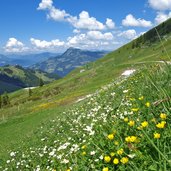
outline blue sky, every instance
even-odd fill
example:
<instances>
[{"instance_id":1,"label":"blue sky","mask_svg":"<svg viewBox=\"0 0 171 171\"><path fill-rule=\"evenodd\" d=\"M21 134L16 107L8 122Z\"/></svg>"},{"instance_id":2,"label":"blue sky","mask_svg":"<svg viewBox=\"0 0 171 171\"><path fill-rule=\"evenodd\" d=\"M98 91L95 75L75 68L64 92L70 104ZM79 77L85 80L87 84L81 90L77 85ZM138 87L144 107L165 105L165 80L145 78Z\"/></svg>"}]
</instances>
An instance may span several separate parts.
<instances>
[{"instance_id":1,"label":"blue sky","mask_svg":"<svg viewBox=\"0 0 171 171\"><path fill-rule=\"evenodd\" d=\"M102 50L113 50L130 41L154 26L171 17L171 0L125 0L63 0L1 0L0 11L0 53L22 53L35 52L37 53L45 51L56 52L61 52L65 50L69 47L78 47L76 48L95 50L97 49Z\"/></svg>"}]
</instances>

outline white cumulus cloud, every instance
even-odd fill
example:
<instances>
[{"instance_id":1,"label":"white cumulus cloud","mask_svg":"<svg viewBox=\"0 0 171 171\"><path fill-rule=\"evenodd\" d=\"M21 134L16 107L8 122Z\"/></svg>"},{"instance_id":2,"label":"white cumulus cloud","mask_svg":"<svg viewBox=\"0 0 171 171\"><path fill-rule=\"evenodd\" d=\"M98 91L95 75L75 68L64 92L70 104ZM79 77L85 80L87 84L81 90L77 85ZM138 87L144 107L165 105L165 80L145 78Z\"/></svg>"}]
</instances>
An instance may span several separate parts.
<instances>
[{"instance_id":1,"label":"white cumulus cloud","mask_svg":"<svg viewBox=\"0 0 171 171\"><path fill-rule=\"evenodd\" d=\"M128 14L125 19L122 20L122 25L124 26L128 26L143 27L151 27L152 25L151 21L149 21L142 19L141 18L137 19L131 14Z\"/></svg>"},{"instance_id":2,"label":"white cumulus cloud","mask_svg":"<svg viewBox=\"0 0 171 171\"><path fill-rule=\"evenodd\" d=\"M6 52L13 53L18 53L27 51L28 49L23 43L19 41L15 38L9 38L9 39L6 44L4 48Z\"/></svg>"},{"instance_id":3,"label":"white cumulus cloud","mask_svg":"<svg viewBox=\"0 0 171 171\"><path fill-rule=\"evenodd\" d=\"M43 10L48 9L52 7L53 1L51 0L42 0L41 4L40 2L39 5L38 10Z\"/></svg>"},{"instance_id":4,"label":"white cumulus cloud","mask_svg":"<svg viewBox=\"0 0 171 171\"><path fill-rule=\"evenodd\" d=\"M118 34L119 37L122 37L126 39L131 40L135 39L137 36L137 34L135 30L133 29L129 29L131 30L123 31L123 32Z\"/></svg>"},{"instance_id":5,"label":"white cumulus cloud","mask_svg":"<svg viewBox=\"0 0 171 171\"><path fill-rule=\"evenodd\" d=\"M148 0L150 7L151 7L156 10L171 10L171 0Z\"/></svg>"},{"instance_id":6,"label":"white cumulus cloud","mask_svg":"<svg viewBox=\"0 0 171 171\"><path fill-rule=\"evenodd\" d=\"M88 38L92 39L93 40L112 40L113 38L113 36L111 32L104 33L104 34L99 31L89 31L87 34Z\"/></svg>"},{"instance_id":7,"label":"white cumulus cloud","mask_svg":"<svg viewBox=\"0 0 171 171\"><path fill-rule=\"evenodd\" d=\"M96 20L96 18L92 17L90 17L88 12L87 11L83 11L79 14L79 18L78 18L74 20L68 20L75 28L80 29L96 30L103 30L105 29L105 25L102 23Z\"/></svg>"},{"instance_id":8,"label":"white cumulus cloud","mask_svg":"<svg viewBox=\"0 0 171 171\"><path fill-rule=\"evenodd\" d=\"M155 23L158 24L159 24L165 21L170 18L171 18L171 12L170 12L167 14L163 12L158 12L156 18L155 19Z\"/></svg>"},{"instance_id":9,"label":"white cumulus cloud","mask_svg":"<svg viewBox=\"0 0 171 171\"><path fill-rule=\"evenodd\" d=\"M70 47L75 47L85 49L93 49L91 50L99 49L103 50L106 49L110 50L116 48L116 45L117 47L119 43L115 40L111 32L101 33L103 32L97 31L89 31L86 33L78 34L72 37L69 37L67 41L67 46Z\"/></svg>"},{"instance_id":10,"label":"white cumulus cloud","mask_svg":"<svg viewBox=\"0 0 171 171\"><path fill-rule=\"evenodd\" d=\"M115 28L115 24L112 19L108 18L106 20L106 26L110 29L111 29Z\"/></svg>"},{"instance_id":11,"label":"white cumulus cloud","mask_svg":"<svg viewBox=\"0 0 171 171\"><path fill-rule=\"evenodd\" d=\"M36 39L35 38L31 38L30 40L32 45L34 45L36 48L41 49L51 49L63 46L65 45L65 42L61 41L58 39L49 41Z\"/></svg>"},{"instance_id":12,"label":"white cumulus cloud","mask_svg":"<svg viewBox=\"0 0 171 171\"><path fill-rule=\"evenodd\" d=\"M96 19L95 17L90 16L88 12L87 11L83 11L78 15L80 16L73 16L69 14L64 10L60 10L60 9L54 7L53 2L52 0L42 0L37 9L40 10L46 10L48 11L47 16L50 19L52 19L56 21L64 21L69 23L74 27L77 29L97 30L112 29L115 27L115 23L112 20L112 19L107 18L106 21L106 23L104 24Z\"/></svg>"}]
</instances>

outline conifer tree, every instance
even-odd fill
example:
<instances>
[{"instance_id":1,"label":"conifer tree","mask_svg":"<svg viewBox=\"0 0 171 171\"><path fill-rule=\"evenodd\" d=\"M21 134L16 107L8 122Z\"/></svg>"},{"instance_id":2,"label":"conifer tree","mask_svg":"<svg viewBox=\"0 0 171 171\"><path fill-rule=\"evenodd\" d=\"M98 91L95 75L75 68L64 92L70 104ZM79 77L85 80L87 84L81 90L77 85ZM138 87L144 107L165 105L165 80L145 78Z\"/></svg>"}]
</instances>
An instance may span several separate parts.
<instances>
[{"instance_id":1,"label":"conifer tree","mask_svg":"<svg viewBox=\"0 0 171 171\"><path fill-rule=\"evenodd\" d=\"M2 96L0 94L0 108L2 108Z\"/></svg>"},{"instance_id":2,"label":"conifer tree","mask_svg":"<svg viewBox=\"0 0 171 171\"><path fill-rule=\"evenodd\" d=\"M32 96L32 90L30 88L28 89L29 97Z\"/></svg>"},{"instance_id":3,"label":"conifer tree","mask_svg":"<svg viewBox=\"0 0 171 171\"><path fill-rule=\"evenodd\" d=\"M44 84L43 80L41 79L43 78L39 78L39 85L41 88Z\"/></svg>"},{"instance_id":4,"label":"conifer tree","mask_svg":"<svg viewBox=\"0 0 171 171\"><path fill-rule=\"evenodd\" d=\"M2 97L2 105L5 106L9 104L10 104L9 97L7 93L8 92L5 92Z\"/></svg>"}]
</instances>

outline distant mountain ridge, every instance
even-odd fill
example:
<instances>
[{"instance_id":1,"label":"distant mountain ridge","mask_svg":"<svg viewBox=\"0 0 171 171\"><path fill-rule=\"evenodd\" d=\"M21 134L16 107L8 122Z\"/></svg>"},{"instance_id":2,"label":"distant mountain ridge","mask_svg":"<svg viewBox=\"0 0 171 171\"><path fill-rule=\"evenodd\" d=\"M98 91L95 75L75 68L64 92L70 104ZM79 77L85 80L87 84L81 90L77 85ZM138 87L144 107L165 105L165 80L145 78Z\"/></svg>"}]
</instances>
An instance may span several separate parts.
<instances>
[{"instance_id":1,"label":"distant mountain ridge","mask_svg":"<svg viewBox=\"0 0 171 171\"><path fill-rule=\"evenodd\" d=\"M100 58L104 56L108 52L100 51L93 51L83 50L75 48L69 48L69 49L65 51L62 55L53 58L49 58L49 59L31 66L31 68L35 69L39 69L45 71L49 73L55 73L62 77L66 75L74 69L80 66L87 64L87 63L95 61Z\"/></svg>"},{"instance_id":2,"label":"distant mountain ridge","mask_svg":"<svg viewBox=\"0 0 171 171\"><path fill-rule=\"evenodd\" d=\"M41 62L48 59L48 58L53 57L55 57L59 54L55 53L46 52L42 53L34 54L18 55L14 54L6 56L11 60L10 64L15 65L20 65L24 67L28 67L39 62Z\"/></svg>"},{"instance_id":3,"label":"distant mountain ridge","mask_svg":"<svg viewBox=\"0 0 171 171\"><path fill-rule=\"evenodd\" d=\"M39 81L40 77L42 79L44 83L49 83L57 79L59 79L59 76L55 74L51 74L38 70L26 69L18 65L13 66L7 65L6 66L0 67L0 94L6 91L9 92L13 91L26 87L38 86L39 85Z\"/></svg>"},{"instance_id":4,"label":"distant mountain ridge","mask_svg":"<svg viewBox=\"0 0 171 171\"><path fill-rule=\"evenodd\" d=\"M21 65L23 67L28 67L39 62L41 62L48 59L48 58L57 57L55 56L60 55L60 53L56 53L44 52L45 53L31 54L27 54L23 55L19 54L12 54L8 55L8 54L6 55L0 54L0 66L9 65L7 64L12 65Z\"/></svg>"},{"instance_id":5,"label":"distant mountain ridge","mask_svg":"<svg viewBox=\"0 0 171 171\"><path fill-rule=\"evenodd\" d=\"M2 66L6 65L10 63L10 60L7 56L0 54L0 66Z\"/></svg>"}]
</instances>

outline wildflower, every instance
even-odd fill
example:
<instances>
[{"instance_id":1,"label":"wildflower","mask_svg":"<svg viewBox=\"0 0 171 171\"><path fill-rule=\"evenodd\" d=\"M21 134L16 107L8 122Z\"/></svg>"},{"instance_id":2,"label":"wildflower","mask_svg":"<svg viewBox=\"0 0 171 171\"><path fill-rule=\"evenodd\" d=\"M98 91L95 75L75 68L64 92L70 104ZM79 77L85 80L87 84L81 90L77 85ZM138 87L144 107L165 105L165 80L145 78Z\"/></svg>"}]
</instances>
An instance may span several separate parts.
<instances>
[{"instance_id":1,"label":"wildflower","mask_svg":"<svg viewBox=\"0 0 171 171\"><path fill-rule=\"evenodd\" d=\"M154 133L154 137L155 139L159 139L160 138L160 134L158 133Z\"/></svg>"},{"instance_id":2,"label":"wildflower","mask_svg":"<svg viewBox=\"0 0 171 171\"><path fill-rule=\"evenodd\" d=\"M116 154L113 152L111 152L110 155L112 157Z\"/></svg>"},{"instance_id":3,"label":"wildflower","mask_svg":"<svg viewBox=\"0 0 171 171\"><path fill-rule=\"evenodd\" d=\"M150 107L150 102L146 102L145 105L146 107Z\"/></svg>"},{"instance_id":4,"label":"wildflower","mask_svg":"<svg viewBox=\"0 0 171 171\"><path fill-rule=\"evenodd\" d=\"M95 151L91 151L90 154L91 156L92 154L92 156L96 154L96 152Z\"/></svg>"},{"instance_id":5,"label":"wildflower","mask_svg":"<svg viewBox=\"0 0 171 171\"><path fill-rule=\"evenodd\" d=\"M124 118L124 122L128 122L128 118L126 118L128 117Z\"/></svg>"},{"instance_id":6,"label":"wildflower","mask_svg":"<svg viewBox=\"0 0 171 171\"><path fill-rule=\"evenodd\" d=\"M119 145L119 142L117 141L114 142L115 145Z\"/></svg>"},{"instance_id":7,"label":"wildflower","mask_svg":"<svg viewBox=\"0 0 171 171\"><path fill-rule=\"evenodd\" d=\"M159 128L164 128L166 123L167 122L163 121L162 122L157 124L156 127Z\"/></svg>"},{"instance_id":8,"label":"wildflower","mask_svg":"<svg viewBox=\"0 0 171 171\"><path fill-rule=\"evenodd\" d=\"M108 167L105 167L105 169L104 167L102 171L109 171Z\"/></svg>"},{"instance_id":9,"label":"wildflower","mask_svg":"<svg viewBox=\"0 0 171 171\"><path fill-rule=\"evenodd\" d=\"M105 162L109 163L111 161L111 157L109 156L105 156L104 159Z\"/></svg>"},{"instance_id":10,"label":"wildflower","mask_svg":"<svg viewBox=\"0 0 171 171\"><path fill-rule=\"evenodd\" d=\"M68 171L72 171L69 169L65 170Z\"/></svg>"},{"instance_id":11,"label":"wildflower","mask_svg":"<svg viewBox=\"0 0 171 171\"><path fill-rule=\"evenodd\" d=\"M124 157L119 161L124 164L128 163L129 160L128 157Z\"/></svg>"},{"instance_id":12,"label":"wildflower","mask_svg":"<svg viewBox=\"0 0 171 171\"><path fill-rule=\"evenodd\" d=\"M137 99L142 100L144 99L144 96L142 96Z\"/></svg>"},{"instance_id":13,"label":"wildflower","mask_svg":"<svg viewBox=\"0 0 171 171\"><path fill-rule=\"evenodd\" d=\"M83 150L82 155L86 155L86 152L84 151Z\"/></svg>"},{"instance_id":14,"label":"wildflower","mask_svg":"<svg viewBox=\"0 0 171 171\"><path fill-rule=\"evenodd\" d=\"M156 123L156 119L154 118L150 120L153 122Z\"/></svg>"},{"instance_id":15,"label":"wildflower","mask_svg":"<svg viewBox=\"0 0 171 171\"><path fill-rule=\"evenodd\" d=\"M86 149L86 145L84 145L80 148L82 149Z\"/></svg>"},{"instance_id":16,"label":"wildflower","mask_svg":"<svg viewBox=\"0 0 171 171\"><path fill-rule=\"evenodd\" d=\"M114 138L114 134L110 134L107 136L109 140L113 140Z\"/></svg>"},{"instance_id":17,"label":"wildflower","mask_svg":"<svg viewBox=\"0 0 171 171\"><path fill-rule=\"evenodd\" d=\"M119 159L118 158L114 158L113 163L113 164L117 165L119 163Z\"/></svg>"},{"instance_id":18,"label":"wildflower","mask_svg":"<svg viewBox=\"0 0 171 171\"><path fill-rule=\"evenodd\" d=\"M141 123L141 126L144 128L148 126L148 122L146 121L145 121Z\"/></svg>"},{"instance_id":19,"label":"wildflower","mask_svg":"<svg viewBox=\"0 0 171 171\"><path fill-rule=\"evenodd\" d=\"M135 98L130 98L131 101L135 101Z\"/></svg>"},{"instance_id":20,"label":"wildflower","mask_svg":"<svg viewBox=\"0 0 171 171\"><path fill-rule=\"evenodd\" d=\"M139 130L142 130L142 126L140 126L136 128Z\"/></svg>"},{"instance_id":21,"label":"wildflower","mask_svg":"<svg viewBox=\"0 0 171 171\"><path fill-rule=\"evenodd\" d=\"M135 121L131 120L128 122L128 125L132 127L133 126L135 125Z\"/></svg>"},{"instance_id":22,"label":"wildflower","mask_svg":"<svg viewBox=\"0 0 171 171\"><path fill-rule=\"evenodd\" d=\"M130 141L132 143L136 141L137 139L137 137L135 136L129 136L125 138L125 141L129 143Z\"/></svg>"},{"instance_id":23,"label":"wildflower","mask_svg":"<svg viewBox=\"0 0 171 171\"><path fill-rule=\"evenodd\" d=\"M117 151L118 156L119 155L122 155L124 151L125 150L121 149Z\"/></svg>"},{"instance_id":24,"label":"wildflower","mask_svg":"<svg viewBox=\"0 0 171 171\"><path fill-rule=\"evenodd\" d=\"M165 113L161 113L160 116L161 119L165 120L167 116Z\"/></svg>"},{"instance_id":25,"label":"wildflower","mask_svg":"<svg viewBox=\"0 0 171 171\"><path fill-rule=\"evenodd\" d=\"M139 111L139 108L133 108L131 109L134 113L135 112Z\"/></svg>"},{"instance_id":26,"label":"wildflower","mask_svg":"<svg viewBox=\"0 0 171 171\"><path fill-rule=\"evenodd\" d=\"M103 156L102 155L98 158L101 160L103 160Z\"/></svg>"},{"instance_id":27,"label":"wildflower","mask_svg":"<svg viewBox=\"0 0 171 171\"><path fill-rule=\"evenodd\" d=\"M128 157L132 159L133 158L137 155L135 154L129 154Z\"/></svg>"},{"instance_id":28,"label":"wildflower","mask_svg":"<svg viewBox=\"0 0 171 171\"><path fill-rule=\"evenodd\" d=\"M11 152L10 155L12 157L16 156L15 155L15 152Z\"/></svg>"}]
</instances>

